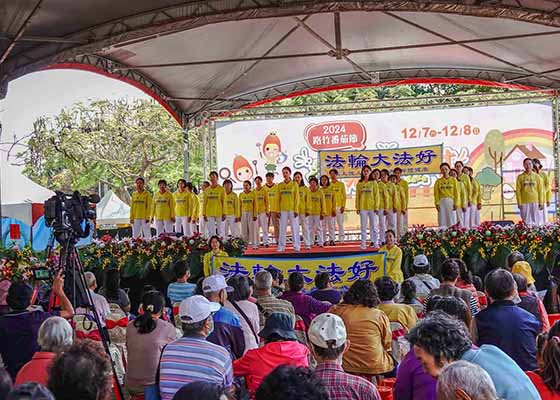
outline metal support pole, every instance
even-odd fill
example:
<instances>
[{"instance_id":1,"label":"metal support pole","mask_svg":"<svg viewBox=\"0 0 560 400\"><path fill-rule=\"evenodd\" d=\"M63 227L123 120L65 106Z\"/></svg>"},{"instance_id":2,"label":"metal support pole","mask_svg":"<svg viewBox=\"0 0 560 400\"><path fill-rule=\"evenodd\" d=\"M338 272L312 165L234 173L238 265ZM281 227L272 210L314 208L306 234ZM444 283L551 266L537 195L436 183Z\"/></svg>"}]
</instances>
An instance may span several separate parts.
<instances>
[{"instance_id":1,"label":"metal support pole","mask_svg":"<svg viewBox=\"0 0 560 400\"><path fill-rule=\"evenodd\" d=\"M208 135L206 123L205 125L204 121L201 126L202 136L202 147L203 169L203 180L206 180L208 176L208 172L207 165L208 167L207 152L207 133Z\"/></svg>"},{"instance_id":2,"label":"metal support pole","mask_svg":"<svg viewBox=\"0 0 560 400\"><path fill-rule=\"evenodd\" d=\"M217 164L216 143L216 137L215 122L209 118L208 122L209 132L210 152L211 166L212 170L218 170Z\"/></svg>"},{"instance_id":3,"label":"metal support pole","mask_svg":"<svg viewBox=\"0 0 560 400\"><path fill-rule=\"evenodd\" d=\"M189 135L190 121L186 116L182 116L182 126L183 128L182 132L183 152L183 176L186 181L190 181L189 166L190 162L189 145L190 138Z\"/></svg>"},{"instance_id":4,"label":"metal support pole","mask_svg":"<svg viewBox=\"0 0 560 400\"><path fill-rule=\"evenodd\" d=\"M342 43L341 32L340 17L340 13L335 11L334 16L334 21L335 37L336 55L336 59L341 61L342 57Z\"/></svg>"}]
</instances>

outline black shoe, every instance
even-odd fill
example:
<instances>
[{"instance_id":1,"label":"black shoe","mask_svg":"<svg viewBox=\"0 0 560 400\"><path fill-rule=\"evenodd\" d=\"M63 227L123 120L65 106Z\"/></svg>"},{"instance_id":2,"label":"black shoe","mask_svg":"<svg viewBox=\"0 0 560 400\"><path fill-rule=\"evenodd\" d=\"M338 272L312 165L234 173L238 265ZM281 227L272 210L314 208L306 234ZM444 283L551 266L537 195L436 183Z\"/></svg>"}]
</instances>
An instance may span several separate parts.
<instances>
[{"instance_id":1,"label":"black shoe","mask_svg":"<svg viewBox=\"0 0 560 400\"><path fill-rule=\"evenodd\" d=\"M336 245L334 241L331 240L329 244L331 246L335 246Z\"/></svg>"}]
</instances>

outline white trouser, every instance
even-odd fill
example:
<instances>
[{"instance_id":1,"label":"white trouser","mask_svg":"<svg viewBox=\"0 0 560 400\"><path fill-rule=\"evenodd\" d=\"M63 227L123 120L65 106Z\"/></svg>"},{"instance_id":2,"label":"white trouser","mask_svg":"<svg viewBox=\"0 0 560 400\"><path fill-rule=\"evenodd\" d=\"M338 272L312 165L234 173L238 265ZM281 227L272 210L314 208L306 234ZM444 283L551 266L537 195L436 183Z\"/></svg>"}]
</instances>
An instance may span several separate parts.
<instances>
[{"instance_id":1,"label":"white trouser","mask_svg":"<svg viewBox=\"0 0 560 400\"><path fill-rule=\"evenodd\" d=\"M452 198L442 198L439 204L438 221L440 228L446 229L451 226L455 225L457 221L457 212L453 210L454 203Z\"/></svg>"},{"instance_id":2,"label":"white trouser","mask_svg":"<svg viewBox=\"0 0 560 400\"><path fill-rule=\"evenodd\" d=\"M140 238L149 239L152 237L150 223L143 219L135 219L133 220L132 229L132 237L135 238Z\"/></svg>"},{"instance_id":3,"label":"white trouser","mask_svg":"<svg viewBox=\"0 0 560 400\"><path fill-rule=\"evenodd\" d=\"M538 210L538 222L537 220L538 225L546 225L547 221L547 206L548 205L544 204L543 210Z\"/></svg>"},{"instance_id":4,"label":"white trouser","mask_svg":"<svg viewBox=\"0 0 560 400\"><path fill-rule=\"evenodd\" d=\"M207 224L204 218L205 217L199 217L199 231L202 237L206 237L207 235Z\"/></svg>"},{"instance_id":5,"label":"white trouser","mask_svg":"<svg viewBox=\"0 0 560 400\"><path fill-rule=\"evenodd\" d=\"M195 235L194 234L199 230L197 230L197 226L196 222L193 221L195 220L192 220L191 225L191 234Z\"/></svg>"},{"instance_id":6,"label":"white trouser","mask_svg":"<svg viewBox=\"0 0 560 400\"><path fill-rule=\"evenodd\" d=\"M539 210L538 203L530 203L519 206L521 218L527 226L535 226L538 222L538 215L541 210Z\"/></svg>"},{"instance_id":7,"label":"white trouser","mask_svg":"<svg viewBox=\"0 0 560 400\"><path fill-rule=\"evenodd\" d=\"M173 222L170 220L155 220L156 236L158 236L163 233L173 233Z\"/></svg>"},{"instance_id":8,"label":"white trouser","mask_svg":"<svg viewBox=\"0 0 560 400\"><path fill-rule=\"evenodd\" d=\"M460 226L464 227L464 213L463 209L459 207L459 208L456 209L456 219L459 225Z\"/></svg>"},{"instance_id":9,"label":"white trouser","mask_svg":"<svg viewBox=\"0 0 560 400\"><path fill-rule=\"evenodd\" d=\"M404 227L404 222L406 215L401 212L397 212L396 215L396 231L395 229L396 238L398 239L403 236L406 232L405 228Z\"/></svg>"},{"instance_id":10,"label":"white trouser","mask_svg":"<svg viewBox=\"0 0 560 400\"><path fill-rule=\"evenodd\" d=\"M255 230L256 244L258 247L259 241L259 230L261 230L263 235L263 242L264 246L269 244L268 233L268 218L266 213L261 213L257 215L257 220L255 224Z\"/></svg>"},{"instance_id":11,"label":"white trouser","mask_svg":"<svg viewBox=\"0 0 560 400\"><path fill-rule=\"evenodd\" d=\"M341 212L341 208L336 208L336 224L338 228L338 241L340 242L344 242L345 238L344 223L344 213Z\"/></svg>"},{"instance_id":12,"label":"white trouser","mask_svg":"<svg viewBox=\"0 0 560 400\"><path fill-rule=\"evenodd\" d=\"M392 229L395 233L397 225L396 222L397 217L396 213L392 210L390 210L387 212L386 221L386 230Z\"/></svg>"},{"instance_id":13,"label":"white trouser","mask_svg":"<svg viewBox=\"0 0 560 400\"><path fill-rule=\"evenodd\" d=\"M207 230L208 238L209 238L216 235L223 238L224 236L223 226L222 222L221 217L207 217L207 221L205 223Z\"/></svg>"},{"instance_id":14,"label":"white trouser","mask_svg":"<svg viewBox=\"0 0 560 400\"><path fill-rule=\"evenodd\" d=\"M472 228L471 227L471 219L472 207L467 205L466 210L464 213L463 222L463 226L468 229Z\"/></svg>"},{"instance_id":15,"label":"white trouser","mask_svg":"<svg viewBox=\"0 0 560 400\"><path fill-rule=\"evenodd\" d=\"M223 224L223 237L226 238L229 234L233 237L238 237L239 235L237 227L236 217L231 215L227 215Z\"/></svg>"},{"instance_id":16,"label":"white trouser","mask_svg":"<svg viewBox=\"0 0 560 400\"><path fill-rule=\"evenodd\" d=\"M378 246L378 234L377 227L376 214L374 210L361 210L360 213L361 239L361 248L364 249L366 248L367 234L368 222L369 220L370 239L374 246Z\"/></svg>"},{"instance_id":17,"label":"white trouser","mask_svg":"<svg viewBox=\"0 0 560 400\"><path fill-rule=\"evenodd\" d=\"M374 242L374 246L379 246L380 243L384 243L385 239L386 225L386 217L384 213L384 210L379 210L377 211L378 223L378 230L376 230L378 233L378 243Z\"/></svg>"},{"instance_id":18,"label":"white trouser","mask_svg":"<svg viewBox=\"0 0 560 400\"><path fill-rule=\"evenodd\" d=\"M300 227L301 227L302 236L303 240L306 245L309 245L310 239L311 236L309 227L307 221L307 217L304 216L306 215L300 213L298 218Z\"/></svg>"},{"instance_id":19,"label":"white trouser","mask_svg":"<svg viewBox=\"0 0 560 400\"><path fill-rule=\"evenodd\" d=\"M328 236L328 240L334 242L335 236L335 217L329 216L324 216L323 220L322 221L322 226L324 234L325 241L327 241L327 234Z\"/></svg>"},{"instance_id":20,"label":"white trouser","mask_svg":"<svg viewBox=\"0 0 560 400\"><path fill-rule=\"evenodd\" d=\"M321 219L320 215L311 215L306 217L308 229L308 235L305 242L306 246L312 246L316 234L318 237L318 241L320 246L322 246L324 242L324 238Z\"/></svg>"},{"instance_id":21,"label":"white trouser","mask_svg":"<svg viewBox=\"0 0 560 400\"><path fill-rule=\"evenodd\" d=\"M178 233L183 233L183 236L188 237L192 236L192 224L188 221L188 217L184 216L180 217L176 217L175 226L175 232Z\"/></svg>"},{"instance_id":22,"label":"white trouser","mask_svg":"<svg viewBox=\"0 0 560 400\"><path fill-rule=\"evenodd\" d=\"M299 251L300 249L299 224L298 218L293 215L296 214L292 211L281 211L280 216L280 222L278 251L284 251L286 247L286 243L287 229L288 223L290 223L292 235L292 242L294 250Z\"/></svg>"},{"instance_id":23,"label":"white trouser","mask_svg":"<svg viewBox=\"0 0 560 400\"><path fill-rule=\"evenodd\" d=\"M473 228L478 227L480 224L480 210L479 210L477 205L475 204L473 205L471 204L469 216L470 218L470 227Z\"/></svg>"},{"instance_id":24,"label":"white trouser","mask_svg":"<svg viewBox=\"0 0 560 400\"><path fill-rule=\"evenodd\" d=\"M258 243L255 239L255 223L253 220L253 212L242 212L241 217L240 226L241 224L241 236L246 243L249 244L252 244L254 248Z\"/></svg>"}]
</instances>

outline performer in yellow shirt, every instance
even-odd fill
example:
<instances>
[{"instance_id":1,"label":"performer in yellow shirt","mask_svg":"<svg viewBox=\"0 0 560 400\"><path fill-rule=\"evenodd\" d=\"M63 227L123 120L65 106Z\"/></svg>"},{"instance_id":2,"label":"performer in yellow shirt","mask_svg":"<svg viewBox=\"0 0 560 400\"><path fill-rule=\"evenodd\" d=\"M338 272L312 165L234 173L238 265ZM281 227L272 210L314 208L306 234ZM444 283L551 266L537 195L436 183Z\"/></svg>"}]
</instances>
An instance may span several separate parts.
<instances>
[{"instance_id":1,"label":"performer in yellow shirt","mask_svg":"<svg viewBox=\"0 0 560 400\"><path fill-rule=\"evenodd\" d=\"M472 188L470 179L466 173L464 165L460 160L455 163L455 169L457 172L457 178L462 184L464 186L466 202L464 207L458 208L458 221L460 221L462 226L470 229L470 195Z\"/></svg>"},{"instance_id":2,"label":"performer in yellow shirt","mask_svg":"<svg viewBox=\"0 0 560 400\"><path fill-rule=\"evenodd\" d=\"M286 247L287 227L290 223L292 235L292 244L295 251L300 251L300 239L298 231L299 223L298 219L299 201L299 192L297 184L291 179L291 169L285 166L282 170L284 181L278 184L277 187L278 202L280 214L280 223L279 242L277 252L283 252Z\"/></svg>"},{"instance_id":3,"label":"performer in yellow shirt","mask_svg":"<svg viewBox=\"0 0 560 400\"><path fill-rule=\"evenodd\" d=\"M394 231L399 233L399 224L403 225L402 224L403 215L406 209L406 201L404 192L402 187L398 183L398 178L396 174L392 174L390 177L390 182L394 186L394 191L393 210L395 214L395 227Z\"/></svg>"},{"instance_id":4,"label":"performer in yellow shirt","mask_svg":"<svg viewBox=\"0 0 560 400\"><path fill-rule=\"evenodd\" d=\"M459 206L460 198L457 179L454 178L449 175L451 169L448 163L442 163L440 166L442 177L438 178L434 186L434 195L435 205L438 212L438 223L440 227L445 229L456 224L457 222L457 215L456 211Z\"/></svg>"},{"instance_id":5,"label":"performer in yellow shirt","mask_svg":"<svg viewBox=\"0 0 560 400\"><path fill-rule=\"evenodd\" d=\"M225 192L225 206L224 210L225 218L223 232L223 237L226 238L229 236L234 237L238 237L239 235L238 222L239 224L241 215L239 198L235 192L233 192L233 183L229 178L223 181L223 185Z\"/></svg>"},{"instance_id":6,"label":"performer in yellow shirt","mask_svg":"<svg viewBox=\"0 0 560 400\"><path fill-rule=\"evenodd\" d=\"M223 223L225 219L226 200L224 188L217 183L218 179L218 174L214 171L209 173L210 185L204 190L202 211L204 220L206 224L208 238L209 237L216 235L224 237Z\"/></svg>"},{"instance_id":7,"label":"performer in yellow shirt","mask_svg":"<svg viewBox=\"0 0 560 400\"><path fill-rule=\"evenodd\" d=\"M202 237L207 237L207 233L206 220L203 213L204 207L204 193L206 189L210 186L210 182L206 181L203 181L198 195L199 207L199 232Z\"/></svg>"},{"instance_id":8,"label":"performer in yellow shirt","mask_svg":"<svg viewBox=\"0 0 560 400\"><path fill-rule=\"evenodd\" d=\"M154 194L152 206L152 217L155 222L156 232L156 236L159 236L164 233L173 233L173 225L175 221L175 204L173 196L167 189L167 182L164 180L159 180L158 183L159 191Z\"/></svg>"},{"instance_id":9,"label":"performer in yellow shirt","mask_svg":"<svg viewBox=\"0 0 560 400\"><path fill-rule=\"evenodd\" d=\"M173 195L175 203L175 231L177 234L181 234L186 237L190 237L192 234L191 228L192 202L192 198L191 194L187 189L187 182L183 179L179 179L177 183L177 190Z\"/></svg>"},{"instance_id":10,"label":"performer in yellow shirt","mask_svg":"<svg viewBox=\"0 0 560 400\"><path fill-rule=\"evenodd\" d=\"M273 226L274 237L277 243L279 239L279 221L280 217L279 202L279 198L277 190L277 186L274 182L274 173L269 172L265 175L266 181L265 189L267 193L269 210L269 220L268 227Z\"/></svg>"},{"instance_id":11,"label":"performer in yellow shirt","mask_svg":"<svg viewBox=\"0 0 560 400\"><path fill-rule=\"evenodd\" d=\"M259 247L259 239L260 231L262 231L262 241L265 247L269 247L269 241L268 222L269 212L268 195L266 189L262 185L263 179L259 176L254 178L255 185L255 189L253 190L255 198L255 205L256 217L255 228L256 246Z\"/></svg>"},{"instance_id":12,"label":"performer in yellow shirt","mask_svg":"<svg viewBox=\"0 0 560 400\"><path fill-rule=\"evenodd\" d=\"M388 180L389 176L388 170L384 169L380 173L380 181L376 184L378 185L379 199L378 203L379 207L378 213L379 225L379 235L380 241L384 244L385 233L387 229L388 218L390 208L392 211L392 199L390 196L390 189L388 188L389 184Z\"/></svg>"},{"instance_id":13,"label":"performer in yellow shirt","mask_svg":"<svg viewBox=\"0 0 560 400\"><path fill-rule=\"evenodd\" d=\"M456 169L452 168L450 171L450 176L457 180L459 197L459 203L456 210L457 222L460 226L465 227L465 216L467 208L467 201L468 197L466 188L463 181L458 178L458 174Z\"/></svg>"},{"instance_id":14,"label":"performer in yellow shirt","mask_svg":"<svg viewBox=\"0 0 560 400\"><path fill-rule=\"evenodd\" d=\"M344 213L345 211L347 198L346 187L344 183L338 180L338 173L337 169L332 168L329 172L331 182L330 183L331 189L334 193L334 202L336 213L335 220L336 218L336 224L338 228L338 242L340 243L344 242L345 238L344 223Z\"/></svg>"},{"instance_id":15,"label":"performer in yellow shirt","mask_svg":"<svg viewBox=\"0 0 560 400\"><path fill-rule=\"evenodd\" d=\"M482 207L481 189L480 184L473 176L474 172L471 167L465 167L466 170L471 182L470 205L471 203L469 215L470 221L469 227L474 228L480 226L480 211Z\"/></svg>"},{"instance_id":16,"label":"performer in yellow shirt","mask_svg":"<svg viewBox=\"0 0 560 400\"><path fill-rule=\"evenodd\" d=\"M200 203L197 190L192 184L192 183L188 181L187 188L190 192L191 196L191 202L192 206L191 211L191 231L194 235L197 231L197 222L199 221L200 213Z\"/></svg>"},{"instance_id":17,"label":"performer in yellow shirt","mask_svg":"<svg viewBox=\"0 0 560 400\"><path fill-rule=\"evenodd\" d=\"M361 173L361 177L356 187L355 206L357 214L360 216L361 236L361 249L365 250L366 246L368 222L369 222L369 226L371 245L377 247L379 238L378 239L377 222L375 216L375 212L378 208L378 200L379 196L377 186L374 181L370 179L371 169L368 165L362 167Z\"/></svg>"},{"instance_id":18,"label":"performer in yellow shirt","mask_svg":"<svg viewBox=\"0 0 560 400\"><path fill-rule=\"evenodd\" d=\"M299 207L298 211L299 217L298 216L299 225L301 229L302 237L305 243L307 243L307 237L309 236L309 232L307 222L305 217L306 211L306 199L310 189L306 187L304 182L303 175L299 171L294 173L293 178L295 182L298 187L299 201Z\"/></svg>"},{"instance_id":19,"label":"performer in yellow shirt","mask_svg":"<svg viewBox=\"0 0 560 400\"><path fill-rule=\"evenodd\" d=\"M396 184L396 175L390 174L388 170L382 170L387 172L388 177L388 181L386 184L387 195L389 200L390 205L387 205L386 229L396 231L398 210L400 207L400 199L399 192L398 188Z\"/></svg>"},{"instance_id":20,"label":"performer in yellow shirt","mask_svg":"<svg viewBox=\"0 0 560 400\"><path fill-rule=\"evenodd\" d=\"M402 250L396 245L395 238L395 233L391 230L387 230L385 234L385 245L378 250L383 251L387 253L386 260L386 276L390 277L395 281L399 283L403 282L404 278L401 266L402 262Z\"/></svg>"},{"instance_id":21,"label":"performer in yellow shirt","mask_svg":"<svg viewBox=\"0 0 560 400\"><path fill-rule=\"evenodd\" d=\"M136 191L132 193L131 199L130 216L130 223L132 227L132 238L140 238L149 239L152 237L150 224L152 204L151 206L152 196L145 188L145 182L142 177L138 177L135 182L136 187Z\"/></svg>"},{"instance_id":22,"label":"performer in yellow shirt","mask_svg":"<svg viewBox=\"0 0 560 400\"><path fill-rule=\"evenodd\" d=\"M309 235L305 238L306 242L305 243L306 249L310 249L317 236L319 246L323 248L324 239L322 226L322 222L325 212L325 200L323 192L319 188L319 183L316 177L312 176L309 180L310 188L306 198L306 210L305 217L300 214L300 218L305 218L308 226Z\"/></svg>"},{"instance_id":23,"label":"performer in yellow shirt","mask_svg":"<svg viewBox=\"0 0 560 400\"><path fill-rule=\"evenodd\" d=\"M542 181L543 201L543 210L539 212L538 225L545 225L548 221L548 208L550 205L552 198L552 193L550 179L548 174L544 171L540 160L535 158L533 161L534 170L540 177Z\"/></svg>"},{"instance_id":24,"label":"performer in yellow shirt","mask_svg":"<svg viewBox=\"0 0 560 400\"><path fill-rule=\"evenodd\" d=\"M328 175L322 175L320 178L320 186L325 198L325 213L322 222L323 229L325 242L324 245L327 246L327 245L334 246L335 226L336 209L335 202L335 194L330 186L330 181ZM328 234L328 240L326 239Z\"/></svg>"},{"instance_id":25,"label":"performer in yellow shirt","mask_svg":"<svg viewBox=\"0 0 560 400\"><path fill-rule=\"evenodd\" d=\"M239 200L241 212L241 218L240 222L241 228L241 236L249 246L250 243L254 249L258 248L258 241L255 234L256 215L256 208L255 195L251 188L251 182L247 180L243 182L243 191L239 195Z\"/></svg>"},{"instance_id":26,"label":"performer in yellow shirt","mask_svg":"<svg viewBox=\"0 0 560 400\"><path fill-rule=\"evenodd\" d=\"M408 231L408 216L409 194L409 186L407 181L402 178L402 169L399 167L395 168L393 173L397 176L397 180L396 184L400 187L402 192L401 194L403 197L401 201L401 213L397 214L397 237L401 237L405 235Z\"/></svg>"},{"instance_id":27,"label":"performer in yellow shirt","mask_svg":"<svg viewBox=\"0 0 560 400\"><path fill-rule=\"evenodd\" d=\"M219 271L219 265L213 265L213 256L223 256L227 257L229 255L223 249L221 239L217 236L212 236L209 240L209 245L210 251L204 254L203 259L203 268L204 276L207 277Z\"/></svg>"},{"instance_id":28,"label":"performer in yellow shirt","mask_svg":"<svg viewBox=\"0 0 560 400\"><path fill-rule=\"evenodd\" d=\"M524 168L524 172L517 177L516 186L516 197L522 220L529 226L533 226L537 224L539 211L544 209L544 202L542 186L542 180L537 173L533 172L533 162L531 158L526 158L523 163Z\"/></svg>"}]
</instances>

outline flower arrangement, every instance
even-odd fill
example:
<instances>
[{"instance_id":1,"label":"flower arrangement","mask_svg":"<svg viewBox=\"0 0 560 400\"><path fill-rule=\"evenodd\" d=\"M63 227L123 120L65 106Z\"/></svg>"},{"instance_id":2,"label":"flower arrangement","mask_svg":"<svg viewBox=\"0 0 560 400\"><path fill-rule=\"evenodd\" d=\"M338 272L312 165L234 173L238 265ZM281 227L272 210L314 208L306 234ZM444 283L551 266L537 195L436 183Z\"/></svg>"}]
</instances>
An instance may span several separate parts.
<instances>
[{"instance_id":1,"label":"flower arrangement","mask_svg":"<svg viewBox=\"0 0 560 400\"><path fill-rule=\"evenodd\" d=\"M33 269L40 268L42 265L38 257L33 252L30 247L20 248L17 246L9 248L4 248L0 249L0 280L9 280L13 282L26 281L32 280L33 274Z\"/></svg>"}]
</instances>

